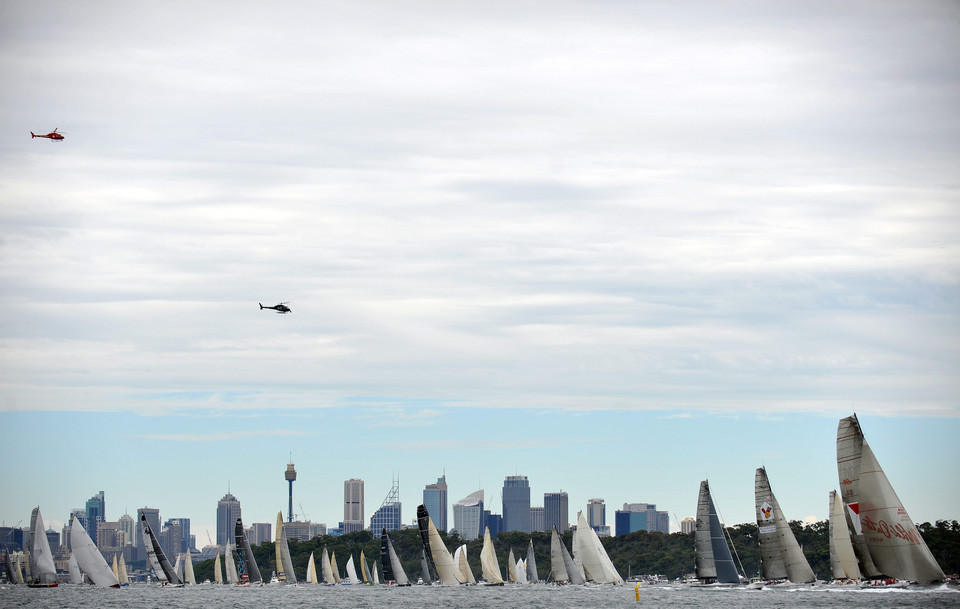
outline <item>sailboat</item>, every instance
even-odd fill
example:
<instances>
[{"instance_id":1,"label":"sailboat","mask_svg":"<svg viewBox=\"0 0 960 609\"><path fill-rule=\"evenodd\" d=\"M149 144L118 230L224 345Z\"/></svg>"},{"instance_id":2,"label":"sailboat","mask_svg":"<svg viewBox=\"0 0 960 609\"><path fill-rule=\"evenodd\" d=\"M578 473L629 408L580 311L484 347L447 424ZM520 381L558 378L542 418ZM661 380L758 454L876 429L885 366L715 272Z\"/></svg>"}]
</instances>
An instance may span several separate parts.
<instances>
[{"instance_id":1,"label":"sailboat","mask_svg":"<svg viewBox=\"0 0 960 609\"><path fill-rule=\"evenodd\" d=\"M428 563L428 553L426 548L422 548L421 567L421 575L418 584L431 585L432 579Z\"/></svg>"},{"instance_id":2,"label":"sailboat","mask_svg":"<svg viewBox=\"0 0 960 609\"><path fill-rule=\"evenodd\" d=\"M314 554L314 552L311 552L307 567L306 580L307 584L318 584L319 582L317 575Z\"/></svg>"},{"instance_id":3,"label":"sailboat","mask_svg":"<svg viewBox=\"0 0 960 609\"><path fill-rule=\"evenodd\" d=\"M80 567L96 586L105 587L120 588L119 582L112 572L110 567L77 519L71 517L71 547Z\"/></svg>"},{"instance_id":4,"label":"sailboat","mask_svg":"<svg viewBox=\"0 0 960 609\"><path fill-rule=\"evenodd\" d=\"M425 549L429 549L437 574L442 584L447 585L456 585L463 583L459 571L454 564L452 556L444 544L425 506L421 504L417 507L418 524Z\"/></svg>"},{"instance_id":5,"label":"sailboat","mask_svg":"<svg viewBox=\"0 0 960 609\"><path fill-rule=\"evenodd\" d=\"M740 579L710 492L708 480L701 481L697 512L697 520L695 532L695 556L696 576L701 585L736 585L740 583Z\"/></svg>"},{"instance_id":6,"label":"sailboat","mask_svg":"<svg viewBox=\"0 0 960 609\"><path fill-rule=\"evenodd\" d=\"M223 584L223 579L221 563L219 551L218 551L215 558L214 565L214 580L216 584Z\"/></svg>"},{"instance_id":7,"label":"sailboat","mask_svg":"<svg viewBox=\"0 0 960 609\"><path fill-rule=\"evenodd\" d=\"M248 586L255 583L263 583L261 575L250 545L245 535L242 519L238 517L235 524L235 539L238 557L237 564L239 579L238 584L242 586Z\"/></svg>"},{"instance_id":8,"label":"sailboat","mask_svg":"<svg viewBox=\"0 0 960 609\"><path fill-rule=\"evenodd\" d=\"M30 562L31 578L28 583L29 587L46 588L58 586L56 570L41 514L37 506L32 513L31 545Z\"/></svg>"},{"instance_id":9,"label":"sailboat","mask_svg":"<svg viewBox=\"0 0 960 609\"><path fill-rule=\"evenodd\" d=\"M518 579L516 569L515 558L511 547L508 553L507 564L507 569L508 581L512 583L517 583Z\"/></svg>"},{"instance_id":10,"label":"sailboat","mask_svg":"<svg viewBox=\"0 0 960 609\"><path fill-rule=\"evenodd\" d=\"M226 581L228 585L236 585L240 583L239 574L234 559L234 552L230 543L226 541L225 546L224 565Z\"/></svg>"},{"instance_id":11,"label":"sailboat","mask_svg":"<svg viewBox=\"0 0 960 609\"><path fill-rule=\"evenodd\" d=\"M119 583L119 576L118 561L117 556L118 555L114 554L111 568L114 575L118 580Z\"/></svg>"},{"instance_id":12,"label":"sailboat","mask_svg":"<svg viewBox=\"0 0 960 609\"><path fill-rule=\"evenodd\" d=\"M353 555L351 553L346 564L346 569L347 577L341 581L341 584L346 585L354 585L359 583L354 563Z\"/></svg>"},{"instance_id":13,"label":"sailboat","mask_svg":"<svg viewBox=\"0 0 960 609\"><path fill-rule=\"evenodd\" d=\"M339 571L335 556L335 551L331 551L330 558L330 564L332 571L334 581L338 584L342 583L341 575Z\"/></svg>"},{"instance_id":14,"label":"sailboat","mask_svg":"<svg viewBox=\"0 0 960 609\"><path fill-rule=\"evenodd\" d=\"M361 548L360 563L360 574L363 584L371 584L372 580L366 560L364 551Z\"/></svg>"},{"instance_id":15,"label":"sailboat","mask_svg":"<svg viewBox=\"0 0 960 609\"><path fill-rule=\"evenodd\" d=\"M815 581L816 577L801 549L786 518L781 511L779 503L773 493L764 466L756 469L755 480L755 503L759 536L762 577L770 584L788 581L794 583L810 583Z\"/></svg>"},{"instance_id":16,"label":"sailboat","mask_svg":"<svg viewBox=\"0 0 960 609\"><path fill-rule=\"evenodd\" d=\"M525 562L527 583L539 583L539 578L535 558L532 537L529 541L527 553Z\"/></svg>"},{"instance_id":17,"label":"sailboat","mask_svg":"<svg viewBox=\"0 0 960 609\"><path fill-rule=\"evenodd\" d=\"M83 576L80 570L80 568L75 555L71 554L68 563L68 572L71 585L72 584L83 584Z\"/></svg>"},{"instance_id":18,"label":"sailboat","mask_svg":"<svg viewBox=\"0 0 960 609\"><path fill-rule=\"evenodd\" d=\"M150 527L145 514L141 514L141 524L144 546L147 550L147 562L153 570L156 577L162 583L168 583L181 586L182 582L171 565L164 553L153 531ZM85 570L81 561L81 567Z\"/></svg>"},{"instance_id":19,"label":"sailboat","mask_svg":"<svg viewBox=\"0 0 960 609\"><path fill-rule=\"evenodd\" d=\"M410 586L410 583L404 571L384 526L381 535L381 562L382 566L384 583L389 584L393 582L398 586Z\"/></svg>"},{"instance_id":20,"label":"sailboat","mask_svg":"<svg viewBox=\"0 0 960 609\"><path fill-rule=\"evenodd\" d=\"M282 512L278 512L278 520L279 526L277 530L276 545L279 549L279 560L277 564L278 572L282 563L282 571L284 575L280 580L290 584L294 584L298 583L290 552L285 528L282 519Z\"/></svg>"},{"instance_id":21,"label":"sailboat","mask_svg":"<svg viewBox=\"0 0 960 609\"><path fill-rule=\"evenodd\" d=\"M490 586L495 585L504 585L498 560L492 542L490 534L489 527L485 527L484 538L480 556L481 560L481 572L486 585Z\"/></svg>"},{"instance_id":22,"label":"sailboat","mask_svg":"<svg viewBox=\"0 0 960 609\"><path fill-rule=\"evenodd\" d=\"M279 582L286 582L286 577L285 566L282 560L281 551L281 539L283 539L283 521L282 512L278 512L276 525L275 548L276 577Z\"/></svg>"},{"instance_id":23,"label":"sailboat","mask_svg":"<svg viewBox=\"0 0 960 609\"><path fill-rule=\"evenodd\" d=\"M614 566L595 531L590 527L581 510L578 514L578 523L574 538L574 557L579 558L584 568L587 579L602 584L622 585L624 581Z\"/></svg>"},{"instance_id":24,"label":"sailboat","mask_svg":"<svg viewBox=\"0 0 960 609\"><path fill-rule=\"evenodd\" d=\"M890 578L926 583L946 580L945 576L901 502L864 437L857 416L853 415L840 420L837 435L837 459L842 501L846 505L853 530L852 541L865 576L874 580L871 586L880 580L890 586Z\"/></svg>"},{"instance_id":25,"label":"sailboat","mask_svg":"<svg viewBox=\"0 0 960 609\"><path fill-rule=\"evenodd\" d=\"M518 559L516 563L515 570L516 575L518 584L524 584L528 583L526 577L526 566L523 559Z\"/></svg>"},{"instance_id":26,"label":"sailboat","mask_svg":"<svg viewBox=\"0 0 960 609\"><path fill-rule=\"evenodd\" d=\"M321 575L325 585L335 585L336 581L334 577L329 555L325 546L322 551L321 562Z\"/></svg>"},{"instance_id":27,"label":"sailboat","mask_svg":"<svg viewBox=\"0 0 960 609\"><path fill-rule=\"evenodd\" d=\"M195 585L196 581L193 565L191 549L190 551L189 547L184 555L184 561L183 565L184 573L184 583Z\"/></svg>"},{"instance_id":28,"label":"sailboat","mask_svg":"<svg viewBox=\"0 0 960 609\"><path fill-rule=\"evenodd\" d=\"M11 585L15 585L19 583L17 575L15 572L14 558L9 553L5 547L3 551L4 555L4 561L7 577L7 583Z\"/></svg>"},{"instance_id":29,"label":"sailboat","mask_svg":"<svg viewBox=\"0 0 960 609\"><path fill-rule=\"evenodd\" d=\"M461 575L462 580L467 584L476 584L477 582L469 565L467 557L467 544L463 544L455 551L454 560Z\"/></svg>"},{"instance_id":30,"label":"sailboat","mask_svg":"<svg viewBox=\"0 0 960 609\"><path fill-rule=\"evenodd\" d=\"M845 513L840 496L836 491L830 491L829 498L829 552L832 577L835 583L842 583L859 582L861 575L858 563L850 537L850 531L847 525Z\"/></svg>"},{"instance_id":31,"label":"sailboat","mask_svg":"<svg viewBox=\"0 0 960 609\"><path fill-rule=\"evenodd\" d=\"M374 561L372 565L371 573L372 572L373 585L380 585L380 580L377 567L377 563Z\"/></svg>"},{"instance_id":32,"label":"sailboat","mask_svg":"<svg viewBox=\"0 0 960 609\"><path fill-rule=\"evenodd\" d=\"M127 570L123 552L119 552L118 580L121 586L129 586L129 578Z\"/></svg>"},{"instance_id":33,"label":"sailboat","mask_svg":"<svg viewBox=\"0 0 960 609\"><path fill-rule=\"evenodd\" d=\"M556 584L565 584L569 582L569 578L561 550L562 544L555 525L551 533L551 568L550 579Z\"/></svg>"}]
</instances>

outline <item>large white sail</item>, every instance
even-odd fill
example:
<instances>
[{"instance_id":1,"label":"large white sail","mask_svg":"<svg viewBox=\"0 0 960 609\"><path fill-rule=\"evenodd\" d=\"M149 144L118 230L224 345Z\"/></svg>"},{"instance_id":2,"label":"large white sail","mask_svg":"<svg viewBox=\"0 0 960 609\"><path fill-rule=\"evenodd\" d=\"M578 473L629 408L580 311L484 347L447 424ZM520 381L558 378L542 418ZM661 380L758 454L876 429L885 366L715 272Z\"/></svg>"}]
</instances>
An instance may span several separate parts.
<instances>
[{"instance_id":1,"label":"large white sail","mask_svg":"<svg viewBox=\"0 0 960 609\"><path fill-rule=\"evenodd\" d=\"M218 551L215 558L214 567L214 580L216 584L223 584L223 579L221 563L219 551Z\"/></svg>"},{"instance_id":2,"label":"large white sail","mask_svg":"<svg viewBox=\"0 0 960 609\"><path fill-rule=\"evenodd\" d=\"M281 582L286 582L287 576L286 577L285 565L282 559L281 552L281 539L284 539L283 530L283 519L282 512L278 512L275 531L275 562L277 579Z\"/></svg>"},{"instance_id":3,"label":"large white sail","mask_svg":"<svg viewBox=\"0 0 960 609\"><path fill-rule=\"evenodd\" d=\"M874 564L861 527L859 512L859 489L863 438L855 417L846 417L839 422L837 436L837 458L841 497L845 508L844 513L851 536L851 542L859 562L859 569L865 578L876 578L882 575Z\"/></svg>"},{"instance_id":4,"label":"large white sail","mask_svg":"<svg viewBox=\"0 0 960 609\"><path fill-rule=\"evenodd\" d=\"M233 550L229 542L225 544L225 557L224 564L226 580L228 584L234 585L239 583L239 577L233 556Z\"/></svg>"},{"instance_id":5,"label":"large white sail","mask_svg":"<svg viewBox=\"0 0 960 609\"><path fill-rule=\"evenodd\" d=\"M539 580L536 564L532 537L529 541L527 553L525 561L526 571L527 583L537 583Z\"/></svg>"},{"instance_id":6,"label":"large white sail","mask_svg":"<svg viewBox=\"0 0 960 609\"><path fill-rule=\"evenodd\" d=\"M582 566L577 563L570 554L563 543L560 543L560 548L565 569L569 579L569 583L575 585L582 585L586 583L583 571ZM574 541L576 538L576 531L574 531Z\"/></svg>"},{"instance_id":7,"label":"large white sail","mask_svg":"<svg viewBox=\"0 0 960 609\"><path fill-rule=\"evenodd\" d=\"M582 512L578 516L578 523L576 533L574 537L574 556L580 559L582 563L588 578L596 583L609 584L622 584L623 580L611 562L596 533L588 524Z\"/></svg>"},{"instance_id":8,"label":"large white sail","mask_svg":"<svg viewBox=\"0 0 960 609\"><path fill-rule=\"evenodd\" d=\"M454 565L452 556L445 546L432 520L428 517L427 523L429 535L429 545L434 564L436 568L439 579L445 585L455 585L463 583L458 568Z\"/></svg>"},{"instance_id":9,"label":"large white sail","mask_svg":"<svg viewBox=\"0 0 960 609\"><path fill-rule=\"evenodd\" d=\"M184 583L189 584L197 584L193 566L192 553L189 548L184 555Z\"/></svg>"},{"instance_id":10,"label":"large white sail","mask_svg":"<svg viewBox=\"0 0 960 609\"><path fill-rule=\"evenodd\" d=\"M499 564L492 542L490 534L489 527L485 527L483 545L481 551L481 570L483 579L488 583L495 584L503 584L504 582L501 573Z\"/></svg>"},{"instance_id":11,"label":"large white sail","mask_svg":"<svg viewBox=\"0 0 960 609\"><path fill-rule=\"evenodd\" d=\"M380 585L380 579L378 574L377 563L374 561L372 565L372 580L373 585Z\"/></svg>"},{"instance_id":12,"label":"large white sail","mask_svg":"<svg viewBox=\"0 0 960 609\"><path fill-rule=\"evenodd\" d=\"M347 577L344 583L353 584L358 584L359 582L354 564L353 555L351 554L346 564L346 569Z\"/></svg>"},{"instance_id":13,"label":"large white sail","mask_svg":"<svg viewBox=\"0 0 960 609\"><path fill-rule=\"evenodd\" d=\"M467 557L467 545L463 544L456 551L454 558L463 580L468 583L475 584L476 581L468 562Z\"/></svg>"},{"instance_id":14,"label":"large white sail","mask_svg":"<svg viewBox=\"0 0 960 609\"><path fill-rule=\"evenodd\" d=\"M390 567L392 571L392 576L398 586L406 586L410 585L409 579L406 575L393 546L391 541L387 535L386 540Z\"/></svg>"},{"instance_id":15,"label":"large white sail","mask_svg":"<svg viewBox=\"0 0 960 609\"><path fill-rule=\"evenodd\" d=\"M516 560L511 547L508 553L507 566L508 576L508 580L512 583L517 583Z\"/></svg>"},{"instance_id":16,"label":"large white sail","mask_svg":"<svg viewBox=\"0 0 960 609\"><path fill-rule=\"evenodd\" d=\"M78 520L74 518L71 524L71 547L81 569L98 587L120 587L119 582L102 555L96 547Z\"/></svg>"},{"instance_id":17,"label":"large white sail","mask_svg":"<svg viewBox=\"0 0 960 609\"><path fill-rule=\"evenodd\" d=\"M739 575L735 567L731 553L710 492L708 480L701 481L697 512L697 520L695 534L695 557L696 577L703 583L739 583Z\"/></svg>"},{"instance_id":18,"label":"large white sail","mask_svg":"<svg viewBox=\"0 0 960 609\"><path fill-rule=\"evenodd\" d=\"M809 583L815 581L816 577L803 554L772 490L764 467L756 469L755 482L755 502L759 536L762 572L765 579L781 579L786 578L795 583Z\"/></svg>"},{"instance_id":19,"label":"large white sail","mask_svg":"<svg viewBox=\"0 0 960 609\"><path fill-rule=\"evenodd\" d=\"M881 573L898 579L921 582L944 581L945 576L901 502L863 435L855 415L841 420L838 430L838 470L841 486L857 486L858 495L851 496L859 504L858 508L861 531L873 563ZM845 468L841 466L841 458L850 459L851 455L849 448L859 443L860 452L859 465L859 484L855 485L845 482L844 473L849 473L849 465ZM848 502L847 491L842 489L844 501ZM859 438L859 442L849 440L850 435Z\"/></svg>"},{"instance_id":20,"label":"large white sail","mask_svg":"<svg viewBox=\"0 0 960 609\"><path fill-rule=\"evenodd\" d=\"M858 564L850 538L850 532L848 528L840 495L835 491L830 491L829 500L829 546L831 570L833 579L842 579L859 580L861 576Z\"/></svg>"},{"instance_id":21,"label":"large white sail","mask_svg":"<svg viewBox=\"0 0 960 609\"><path fill-rule=\"evenodd\" d=\"M42 586L57 586L57 580L56 569L40 511L38 506L32 513L33 527L31 537L31 570L32 584Z\"/></svg>"},{"instance_id":22,"label":"large white sail","mask_svg":"<svg viewBox=\"0 0 960 609\"><path fill-rule=\"evenodd\" d=\"M78 562L75 555L71 554L68 563L68 570L70 583L75 584L82 584L83 579Z\"/></svg>"},{"instance_id":23,"label":"large white sail","mask_svg":"<svg viewBox=\"0 0 960 609\"><path fill-rule=\"evenodd\" d=\"M289 548L286 533L286 529L284 526L277 542L280 548L280 553L281 561L286 578L286 583L294 584L298 583Z\"/></svg>"},{"instance_id":24,"label":"large white sail","mask_svg":"<svg viewBox=\"0 0 960 609\"><path fill-rule=\"evenodd\" d=\"M122 587L129 584L128 570L127 572L123 551L119 552L119 567L118 565L119 575L118 580Z\"/></svg>"},{"instance_id":25,"label":"large white sail","mask_svg":"<svg viewBox=\"0 0 960 609\"><path fill-rule=\"evenodd\" d=\"M517 579L517 583L522 584L527 584L526 573L526 566L524 563L523 559L518 559L516 563L515 570Z\"/></svg>"},{"instance_id":26,"label":"large white sail","mask_svg":"<svg viewBox=\"0 0 960 609\"><path fill-rule=\"evenodd\" d=\"M568 581L569 577L566 570L561 549L562 544L555 526L551 535L551 577L554 582L559 583L563 583Z\"/></svg>"},{"instance_id":27,"label":"large white sail","mask_svg":"<svg viewBox=\"0 0 960 609\"><path fill-rule=\"evenodd\" d=\"M315 553L311 552L310 557L308 563L306 575L306 582L309 584L318 584L319 582L317 576L314 554Z\"/></svg>"},{"instance_id":28,"label":"large white sail","mask_svg":"<svg viewBox=\"0 0 960 609\"><path fill-rule=\"evenodd\" d=\"M332 585L336 583L326 547L324 547L322 552L321 561L321 574L325 584Z\"/></svg>"}]
</instances>

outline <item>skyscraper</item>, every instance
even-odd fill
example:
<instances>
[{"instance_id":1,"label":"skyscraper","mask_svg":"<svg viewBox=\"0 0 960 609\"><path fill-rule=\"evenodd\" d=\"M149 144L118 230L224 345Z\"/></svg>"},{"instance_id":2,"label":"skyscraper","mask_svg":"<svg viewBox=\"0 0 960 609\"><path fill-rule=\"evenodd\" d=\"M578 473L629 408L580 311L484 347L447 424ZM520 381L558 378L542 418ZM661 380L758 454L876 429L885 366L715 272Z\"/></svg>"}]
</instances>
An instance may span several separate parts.
<instances>
[{"instance_id":1,"label":"skyscraper","mask_svg":"<svg viewBox=\"0 0 960 609\"><path fill-rule=\"evenodd\" d=\"M235 525L237 518L241 518L241 509L239 500L229 492L217 503L217 531L216 544L224 548L227 543L235 543L234 538Z\"/></svg>"},{"instance_id":2,"label":"skyscraper","mask_svg":"<svg viewBox=\"0 0 960 609\"><path fill-rule=\"evenodd\" d=\"M518 531L531 533L530 510L530 490L527 476L506 476L502 491L503 525L503 532Z\"/></svg>"},{"instance_id":3,"label":"skyscraper","mask_svg":"<svg viewBox=\"0 0 960 609\"><path fill-rule=\"evenodd\" d=\"M395 480L390 491L377 511L372 515L370 528L376 537L384 528L388 531L399 530L402 525L402 507L399 498L399 485L398 480Z\"/></svg>"},{"instance_id":4,"label":"skyscraper","mask_svg":"<svg viewBox=\"0 0 960 609\"><path fill-rule=\"evenodd\" d=\"M545 523L545 508L541 506L531 506L530 511L530 522L531 532L542 532L547 530Z\"/></svg>"},{"instance_id":5,"label":"skyscraper","mask_svg":"<svg viewBox=\"0 0 960 609\"><path fill-rule=\"evenodd\" d=\"M464 540L471 540L476 539L483 534L484 520L484 491L481 489L467 496L453 505L453 513L454 527L459 534L460 538Z\"/></svg>"},{"instance_id":6,"label":"skyscraper","mask_svg":"<svg viewBox=\"0 0 960 609\"><path fill-rule=\"evenodd\" d=\"M616 536L622 536L637 531L661 532L669 535L669 515L667 511L656 511L656 504L636 503L624 503L623 510L615 511L615 518Z\"/></svg>"},{"instance_id":7,"label":"skyscraper","mask_svg":"<svg viewBox=\"0 0 960 609\"><path fill-rule=\"evenodd\" d=\"M135 545L134 541L137 527L133 518L128 514L123 514L118 521L118 528L123 534L123 545L128 546Z\"/></svg>"},{"instance_id":8,"label":"skyscraper","mask_svg":"<svg viewBox=\"0 0 960 609\"><path fill-rule=\"evenodd\" d=\"M436 484L430 484L426 485L423 491L423 504L427 509L434 524L438 530L444 531L448 531L447 508L447 487L445 474L438 479Z\"/></svg>"},{"instance_id":9,"label":"skyscraper","mask_svg":"<svg viewBox=\"0 0 960 609\"><path fill-rule=\"evenodd\" d=\"M569 530L568 505L568 493L562 492L552 492L544 494L544 530L551 531L555 525L560 534Z\"/></svg>"},{"instance_id":10,"label":"skyscraper","mask_svg":"<svg viewBox=\"0 0 960 609\"><path fill-rule=\"evenodd\" d=\"M599 527L606 525L605 518L605 501L601 498L593 498L588 500L587 509L587 518L589 526L595 530Z\"/></svg>"},{"instance_id":11,"label":"skyscraper","mask_svg":"<svg viewBox=\"0 0 960 609\"><path fill-rule=\"evenodd\" d=\"M363 530L364 526L364 481L360 479L349 479L344 482L344 511L343 532L346 533L356 531Z\"/></svg>"},{"instance_id":12,"label":"skyscraper","mask_svg":"<svg viewBox=\"0 0 960 609\"><path fill-rule=\"evenodd\" d=\"M98 522L105 522L105 504L104 491L101 491L89 499L86 503L85 509L86 515L86 529L92 541L97 544L97 530Z\"/></svg>"}]
</instances>

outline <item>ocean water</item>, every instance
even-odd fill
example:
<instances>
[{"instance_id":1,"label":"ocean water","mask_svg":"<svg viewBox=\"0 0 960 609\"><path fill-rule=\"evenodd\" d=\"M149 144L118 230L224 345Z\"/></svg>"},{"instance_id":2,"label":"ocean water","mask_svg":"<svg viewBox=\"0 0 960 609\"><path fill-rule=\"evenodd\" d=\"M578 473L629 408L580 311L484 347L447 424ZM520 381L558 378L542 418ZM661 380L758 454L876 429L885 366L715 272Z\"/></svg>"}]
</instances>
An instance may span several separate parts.
<instances>
[{"instance_id":1,"label":"ocean water","mask_svg":"<svg viewBox=\"0 0 960 609\"><path fill-rule=\"evenodd\" d=\"M908 607L929 608L960 608L960 588L944 586L903 590L880 590L838 589L825 586L794 590L784 589L761 590L697 588L674 586L642 586L638 603L634 586L562 587L545 585L490 587L477 586L443 587L414 586L405 588L381 586L269 586L245 588L226 586L202 585L178 588L135 585L119 590L67 585L52 589L32 589L22 586L0 587L0 608L151 609L416 609L434 607L446 609L560 609L645 607L666 608L806 608L875 609Z\"/></svg>"}]
</instances>

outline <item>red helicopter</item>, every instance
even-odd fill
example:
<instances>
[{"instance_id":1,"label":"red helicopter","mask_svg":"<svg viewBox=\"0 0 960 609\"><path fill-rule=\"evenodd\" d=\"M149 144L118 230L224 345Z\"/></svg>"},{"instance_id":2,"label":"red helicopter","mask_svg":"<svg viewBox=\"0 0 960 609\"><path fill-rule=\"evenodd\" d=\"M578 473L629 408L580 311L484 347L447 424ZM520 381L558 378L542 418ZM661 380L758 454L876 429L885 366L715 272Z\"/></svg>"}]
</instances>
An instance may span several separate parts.
<instances>
[{"instance_id":1,"label":"red helicopter","mask_svg":"<svg viewBox=\"0 0 960 609\"><path fill-rule=\"evenodd\" d=\"M54 141L61 141L65 139L63 135L58 132L58 128L53 130L54 131L44 135L42 134L35 134L31 131L32 138L36 138L38 137L43 138L47 138Z\"/></svg>"}]
</instances>

